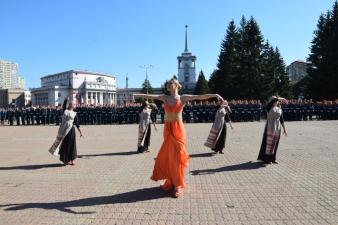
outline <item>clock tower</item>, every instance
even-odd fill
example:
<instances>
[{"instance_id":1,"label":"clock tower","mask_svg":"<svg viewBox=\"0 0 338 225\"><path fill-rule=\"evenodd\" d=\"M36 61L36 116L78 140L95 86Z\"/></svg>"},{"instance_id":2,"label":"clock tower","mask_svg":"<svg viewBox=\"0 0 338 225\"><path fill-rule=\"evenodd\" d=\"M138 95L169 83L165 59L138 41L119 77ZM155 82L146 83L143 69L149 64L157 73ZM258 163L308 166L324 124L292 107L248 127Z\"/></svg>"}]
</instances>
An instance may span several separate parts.
<instances>
[{"instance_id":1,"label":"clock tower","mask_svg":"<svg viewBox=\"0 0 338 225\"><path fill-rule=\"evenodd\" d=\"M179 56L177 57L178 61L178 79L182 87L185 92L192 93L195 87L196 83L196 74L195 70L196 56L193 56L188 50L187 30L188 26L186 24L185 29L185 49L183 53Z\"/></svg>"}]
</instances>

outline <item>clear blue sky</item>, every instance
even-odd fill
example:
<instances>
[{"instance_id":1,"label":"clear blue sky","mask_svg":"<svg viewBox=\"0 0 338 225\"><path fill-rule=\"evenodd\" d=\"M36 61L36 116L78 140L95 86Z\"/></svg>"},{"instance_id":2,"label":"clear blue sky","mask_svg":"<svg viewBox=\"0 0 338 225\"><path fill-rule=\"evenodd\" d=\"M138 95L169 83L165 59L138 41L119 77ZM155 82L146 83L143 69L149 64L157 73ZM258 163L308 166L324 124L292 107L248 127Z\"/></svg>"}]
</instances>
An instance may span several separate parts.
<instances>
[{"instance_id":1,"label":"clear blue sky","mask_svg":"<svg viewBox=\"0 0 338 225\"><path fill-rule=\"evenodd\" d=\"M274 46L278 46L286 64L298 59L305 60L309 52L310 43L320 14L332 9L334 0L245 0L238 1L222 0L134 0L9 0L0 0L0 59L14 61L19 63L19 72L26 80L26 88L39 87L41 76L72 69L78 69L109 73L117 77L119 87L125 87L125 74L129 74L129 87L140 87L145 78L145 72L138 65L151 64L155 66L149 71L149 78L152 86L160 86L164 80L177 73L177 61L176 57L184 51L184 26L188 24L188 48L197 58L196 68L198 73L202 69L208 79L211 72L215 69L220 48L220 44L224 37L228 24L233 18L238 26L242 14L248 18L252 16L256 19L265 38Z\"/></svg>"}]
</instances>

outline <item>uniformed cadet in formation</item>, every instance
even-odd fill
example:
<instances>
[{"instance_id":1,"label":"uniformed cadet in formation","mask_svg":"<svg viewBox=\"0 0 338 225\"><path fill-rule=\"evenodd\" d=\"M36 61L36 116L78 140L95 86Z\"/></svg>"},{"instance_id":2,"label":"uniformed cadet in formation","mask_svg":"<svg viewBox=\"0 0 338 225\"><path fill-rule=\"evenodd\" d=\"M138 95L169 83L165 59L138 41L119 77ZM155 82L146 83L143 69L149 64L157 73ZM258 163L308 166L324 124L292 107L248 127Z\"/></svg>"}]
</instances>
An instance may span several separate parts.
<instances>
[{"instance_id":1,"label":"uniformed cadet in formation","mask_svg":"<svg viewBox=\"0 0 338 225\"><path fill-rule=\"evenodd\" d=\"M124 105L100 105L96 106L92 105L77 105L75 110L78 114L79 122L84 125L117 124L137 124L139 121L139 113L141 109L141 103L127 103ZM4 125L7 124L12 125L59 125L63 112L60 106L38 106L0 108L0 123ZM315 102L311 100L296 100L292 99L282 103L284 121L291 121L324 120L338 120L338 100L332 101L319 101ZM228 102L233 112L229 114L231 121L236 122L244 122L259 121L263 118L266 118L266 111L259 100L232 100ZM182 113L182 118L185 123L209 123L214 121L214 117L217 110L217 104L212 101L198 101L187 103ZM164 123L164 111L161 105L158 105L158 109L152 111L152 117L160 123Z\"/></svg>"},{"instance_id":2,"label":"uniformed cadet in formation","mask_svg":"<svg viewBox=\"0 0 338 225\"><path fill-rule=\"evenodd\" d=\"M6 117L6 112L8 111L4 108L0 108L0 124L3 125L4 125Z\"/></svg>"},{"instance_id":3,"label":"uniformed cadet in formation","mask_svg":"<svg viewBox=\"0 0 338 225\"><path fill-rule=\"evenodd\" d=\"M338 100L334 101L318 101L315 103L311 100L289 100L282 105L284 116L284 120L289 121L304 121L316 119L319 120L338 120Z\"/></svg>"}]
</instances>

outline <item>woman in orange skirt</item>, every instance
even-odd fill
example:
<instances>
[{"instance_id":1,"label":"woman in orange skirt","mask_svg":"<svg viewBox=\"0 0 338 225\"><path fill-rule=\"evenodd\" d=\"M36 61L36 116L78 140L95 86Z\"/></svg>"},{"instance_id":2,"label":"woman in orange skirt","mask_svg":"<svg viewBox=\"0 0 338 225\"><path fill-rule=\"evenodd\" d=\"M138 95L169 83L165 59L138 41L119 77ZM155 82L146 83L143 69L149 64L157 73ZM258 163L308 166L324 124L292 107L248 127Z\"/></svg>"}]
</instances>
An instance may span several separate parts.
<instances>
[{"instance_id":1,"label":"woman in orange skirt","mask_svg":"<svg viewBox=\"0 0 338 225\"><path fill-rule=\"evenodd\" d=\"M160 187L165 191L172 194L172 196L176 198L180 196L182 188L186 187L184 179L185 169L188 165L189 155L186 150L186 136L182 118L183 107L187 101L196 100L203 100L211 98L216 98L220 100L224 100L217 94L193 95L184 95L180 96L178 92L181 86L177 80L173 78L167 82L166 88L171 95L156 95L136 94L132 95L136 98L158 99L164 103L165 119L163 135L164 140L162 144L156 159L151 179L155 181L161 180L165 180L164 184Z\"/></svg>"}]
</instances>

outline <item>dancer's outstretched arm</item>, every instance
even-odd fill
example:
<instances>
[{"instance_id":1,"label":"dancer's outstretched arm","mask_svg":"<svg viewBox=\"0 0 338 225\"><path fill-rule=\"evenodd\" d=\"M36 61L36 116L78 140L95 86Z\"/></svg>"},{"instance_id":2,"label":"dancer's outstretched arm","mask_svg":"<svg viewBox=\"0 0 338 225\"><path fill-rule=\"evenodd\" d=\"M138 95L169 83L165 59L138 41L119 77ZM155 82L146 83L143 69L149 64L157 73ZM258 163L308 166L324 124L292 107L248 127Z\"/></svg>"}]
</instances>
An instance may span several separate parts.
<instances>
[{"instance_id":1,"label":"dancer's outstretched arm","mask_svg":"<svg viewBox=\"0 0 338 225\"><path fill-rule=\"evenodd\" d=\"M287 135L286 126L285 128L283 113L281 117L281 119L280 117L282 127L283 129L283 133L286 137Z\"/></svg>"},{"instance_id":2,"label":"dancer's outstretched arm","mask_svg":"<svg viewBox=\"0 0 338 225\"><path fill-rule=\"evenodd\" d=\"M230 106L227 105L225 108L226 112L226 116L228 117L230 127L232 128L230 129L234 129L233 125L232 127L232 122L230 117L229 114L230 113L232 112Z\"/></svg>"},{"instance_id":3,"label":"dancer's outstretched arm","mask_svg":"<svg viewBox=\"0 0 338 225\"><path fill-rule=\"evenodd\" d=\"M136 98L144 98L153 100L157 100L164 101L164 95L160 95L146 94L133 94L133 97Z\"/></svg>"},{"instance_id":4,"label":"dancer's outstretched arm","mask_svg":"<svg viewBox=\"0 0 338 225\"><path fill-rule=\"evenodd\" d=\"M84 136L80 128L80 125L78 120L78 116L76 115L74 119L74 123L76 127L80 134L80 137L84 137Z\"/></svg>"},{"instance_id":5,"label":"dancer's outstretched arm","mask_svg":"<svg viewBox=\"0 0 338 225\"><path fill-rule=\"evenodd\" d=\"M62 108L64 112L67 108L67 104L69 100L69 99L72 94L70 94L66 96L64 100Z\"/></svg>"},{"instance_id":6,"label":"dancer's outstretched arm","mask_svg":"<svg viewBox=\"0 0 338 225\"><path fill-rule=\"evenodd\" d=\"M202 95L183 95L183 96L185 99L185 101L201 100L204 100L212 98L217 98L219 100L224 101L224 100L220 95L216 94L206 94Z\"/></svg>"},{"instance_id":7,"label":"dancer's outstretched arm","mask_svg":"<svg viewBox=\"0 0 338 225\"><path fill-rule=\"evenodd\" d=\"M151 118L151 121L153 124L155 131L157 131L156 122L156 117L154 122Z\"/></svg>"},{"instance_id":8,"label":"dancer's outstretched arm","mask_svg":"<svg viewBox=\"0 0 338 225\"><path fill-rule=\"evenodd\" d=\"M227 114L228 118L230 127L232 128L230 129L234 129L233 124L232 126L232 122L228 114L227 112Z\"/></svg>"}]
</instances>

